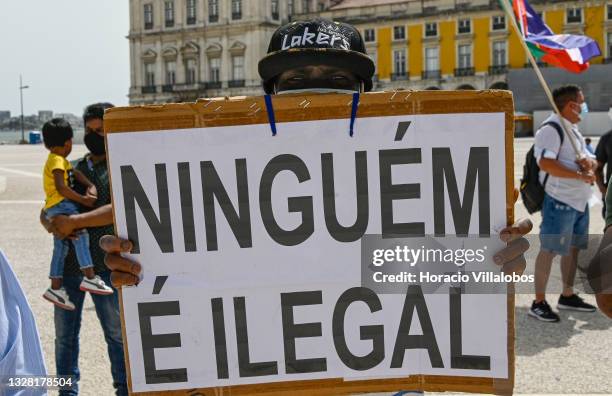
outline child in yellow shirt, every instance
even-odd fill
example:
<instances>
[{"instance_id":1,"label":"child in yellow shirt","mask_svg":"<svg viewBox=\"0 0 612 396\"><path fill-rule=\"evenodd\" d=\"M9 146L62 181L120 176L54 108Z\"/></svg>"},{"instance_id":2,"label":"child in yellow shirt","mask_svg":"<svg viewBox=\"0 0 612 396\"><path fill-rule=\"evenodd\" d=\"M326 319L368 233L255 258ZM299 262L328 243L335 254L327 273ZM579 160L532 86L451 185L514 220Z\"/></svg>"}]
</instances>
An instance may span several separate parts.
<instances>
[{"instance_id":1,"label":"child in yellow shirt","mask_svg":"<svg viewBox=\"0 0 612 396\"><path fill-rule=\"evenodd\" d=\"M56 118L44 124L42 131L45 146L50 152L43 171L43 185L46 196L44 212L48 219L52 218L58 215L70 215L79 213L78 204L88 207L93 207L97 199L97 192L95 186L83 173L73 168L66 158L70 154L72 147L73 130L68 122L60 118ZM69 249L68 240L64 240L54 237L54 246L50 272L51 287L46 290L42 297L64 309L74 311L75 307L62 285L64 262ZM86 230L79 230L72 241L80 268L84 275L83 280L80 285L80 290L96 294L107 295L113 293L113 289L107 286L103 280L95 274L89 247L89 236ZM75 180L87 188L85 195L81 195L72 189Z\"/></svg>"}]
</instances>

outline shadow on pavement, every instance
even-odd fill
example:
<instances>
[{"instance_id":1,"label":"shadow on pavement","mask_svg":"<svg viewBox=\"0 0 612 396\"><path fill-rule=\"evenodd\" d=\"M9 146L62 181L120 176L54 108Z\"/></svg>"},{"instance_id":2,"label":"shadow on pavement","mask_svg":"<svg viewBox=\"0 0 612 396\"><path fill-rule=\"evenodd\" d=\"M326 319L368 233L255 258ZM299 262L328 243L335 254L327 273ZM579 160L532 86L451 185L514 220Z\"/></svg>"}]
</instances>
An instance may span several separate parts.
<instances>
[{"instance_id":1,"label":"shadow on pavement","mask_svg":"<svg viewBox=\"0 0 612 396\"><path fill-rule=\"evenodd\" d=\"M516 307L515 312L516 338L515 352L519 356L534 356L547 349L551 348L555 349L567 346L569 345L569 341L573 336L581 333L585 330L605 330L612 327L612 321L599 312L591 313L559 311L561 319L560 323L545 323L528 316L529 307Z\"/></svg>"}]
</instances>

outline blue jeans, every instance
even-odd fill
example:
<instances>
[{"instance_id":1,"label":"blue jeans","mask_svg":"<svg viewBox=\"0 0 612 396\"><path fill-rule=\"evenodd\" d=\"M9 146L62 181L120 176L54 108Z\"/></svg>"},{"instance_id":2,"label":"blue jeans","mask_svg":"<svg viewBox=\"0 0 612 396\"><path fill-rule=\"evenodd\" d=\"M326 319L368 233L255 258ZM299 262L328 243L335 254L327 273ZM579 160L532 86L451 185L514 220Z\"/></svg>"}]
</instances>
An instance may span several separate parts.
<instances>
[{"instance_id":1,"label":"blue jeans","mask_svg":"<svg viewBox=\"0 0 612 396\"><path fill-rule=\"evenodd\" d=\"M86 294L78 289L82 278L71 276L64 278L63 284L71 300L75 306L75 311L69 311L55 306L54 318L56 335L55 342L55 354L57 375L73 375L77 381L81 378L78 365L79 347L79 336L84 298ZM127 386L118 297L118 291L110 295L91 295L104 334L111 366L113 385L118 396L128 395ZM78 395L78 383L73 389L60 391L59 396ZM110 271L98 275L110 286ZM84 342L98 342L88 339Z\"/></svg>"},{"instance_id":2,"label":"blue jeans","mask_svg":"<svg viewBox=\"0 0 612 396\"><path fill-rule=\"evenodd\" d=\"M570 247L575 247L579 249L586 249L588 245L589 211L588 204L583 212L577 210L568 205L553 198L546 194L544 200L542 210L542 221L540 231L540 240L542 249L562 256L567 256L570 252Z\"/></svg>"},{"instance_id":3,"label":"blue jeans","mask_svg":"<svg viewBox=\"0 0 612 396\"><path fill-rule=\"evenodd\" d=\"M69 240L64 240L54 237L54 246L50 269L50 278L63 278L64 262L69 250ZM89 233L85 230L80 230L75 233L77 238L72 241L80 268L83 269L94 267L89 248ZM60 215L71 215L79 213L78 206L73 202L65 199L59 203L45 210L47 219Z\"/></svg>"}]
</instances>

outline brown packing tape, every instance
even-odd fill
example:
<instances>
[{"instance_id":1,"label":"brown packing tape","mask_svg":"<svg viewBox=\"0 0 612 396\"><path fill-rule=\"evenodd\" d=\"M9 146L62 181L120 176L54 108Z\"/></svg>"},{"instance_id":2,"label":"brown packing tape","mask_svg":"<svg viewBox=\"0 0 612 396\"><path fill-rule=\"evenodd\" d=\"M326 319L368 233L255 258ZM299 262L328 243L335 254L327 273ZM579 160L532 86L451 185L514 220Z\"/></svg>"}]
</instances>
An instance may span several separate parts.
<instances>
[{"instance_id":1,"label":"brown packing tape","mask_svg":"<svg viewBox=\"0 0 612 396\"><path fill-rule=\"evenodd\" d=\"M514 386L515 365L514 342L514 295L509 293L507 303L508 319L508 379L420 375L405 378L350 381L339 379L313 380L174 391L132 393L130 365L123 313L122 295L120 291L122 328L129 389L132 394L143 395L300 395L343 395L373 392L387 392L419 389L432 392L452 391L457 392L489 393L503 395L512 394ZM507 221L510 226L514 221L514 162L513 147L514 125L514 110L512 94L508 91L399 91L361 94L357 118L402 115L505 112L506 150L506 181ZM264 124L269 122L264 97L204 98L194 103L126 107L109 109L104 115L104 128L106 133L150 131L239 125ZM352 100L351 95L278 95L272 98L276 123L336 119L347 119L347 139Z\"/></svg>"}]
</instances>

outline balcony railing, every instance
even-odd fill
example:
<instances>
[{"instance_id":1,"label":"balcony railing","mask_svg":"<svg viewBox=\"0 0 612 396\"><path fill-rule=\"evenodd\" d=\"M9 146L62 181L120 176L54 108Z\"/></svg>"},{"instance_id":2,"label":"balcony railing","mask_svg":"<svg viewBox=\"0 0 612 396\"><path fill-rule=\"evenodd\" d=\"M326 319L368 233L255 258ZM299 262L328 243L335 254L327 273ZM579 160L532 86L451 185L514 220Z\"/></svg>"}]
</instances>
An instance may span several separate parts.
<instances>
[{"instance_id":1,"label":"balcony railing","mask_svg":"<svg viewBox=\"0 0 612 396\"><path fill-rule=\"evenodd\" d=\"M172 19L170 20L166 20L165 23L165 27L169 28L174 26L174 20Z\"/></svg>"},{"instance_id":2,"label":"balcony railing","mask_svg":"<svg viewBox=\"0 0 612 396\"><path fill-rule=\"evenodd\" d=\"M153 22L145 22L144 27L145 30L148 30L153 29Z\"/></svg>"},{"instance_id":3,"label":"balcony railing","mask_svg":"<svg viewBox=\"0 0 612 396\"><path fill-rule=\"evenodd\" d=\"M278 20L279 18L279 14L278 12L274 12L272 13L272 17L274 20Z\"/></svg>"},{"instance_id":4,"label":"balcony railing","mask_svg":"<svg viewBox=\"0 0 612 396\"><path fill-rule=\"evenodd\" d=\"M470 76L474 76L475 74L475 68L473 67L469 67L465 68L456 68L454 71L454 75L457 77Z\"/></svg>"},{"instance_id":5,"label":"balcony railing","mask_svg":"<svg viewBox=\"0 0 612 396\"><path fill-rule=\"evenodd\" d=\"M157 92L157 87L155 86L143 86L141 89L142 94L152 94Z\"/></svg>"},{"instance_id":6,"label":"balcony railing","mask_svg":"<svg viewBox=\"0 0 612 396\"><path fill-rule=\"evenodd\" d=\"M406 72L402 72L398 73L392 73L390 77L391 79L391 81L397 81L408 80L409 78L409 74Z\"/></svg>"},{"instance_id":7,"label":"balcony railing","mask_svg":"<svg viewBox=\"0 0 612 396\"><path fill-rule=\"evenodd\" d=\"M228 87L231 88L235 88L244 87L245 85L245 80L243 79L241 80L232 80L228 81Z\"/></svg>"},{"instance_id":8,"label":"balcony railing","mask_svg":"<svg viewBox=\"0 0 612 396\"><path fill-rule=\"evenodd\" d=\"M220 81L209 81L211 82L207 82L204 84L206 89L220 89L222 86L222 82Z\"/></svg>"},{"instance_id":9,"label":"balcony railing","mask_svg":"<svg viewBox=\"0 0 612 396\"><path fill-rule=\"evenodd\" d=\"M238 20L242 19L242 13L240 12L232 12L232 19L234 20Z\"/></svg>"},{"instance_id":10,"label":"balcony railing","mask_svg":"<svg viewBox=\"0 0 612 396\"><path fill-rule=\"evenodd\" d=\"M209 23L214 23L218 22L219 18L219 15L217 14L211 14L208 19L209 21Z\"/></svg>"},{"instance_id":11,"label":"balcony railing","mask_svg":"<svg viewBox=\"0 0 612 396\"><path fill-rule=\"evenodd\" d=\"M506 29L506 24L504 23L494 23L492 26L492 30L495 31L501 31Z\"/></svg>"},{"instance_id":12,"label":"balcony railing","mask_svg":"<svg viewBox=\"0 0 612 396\"><path fill-rule=\"evenodd\" d=\"M441 74L440 70L427 70L422 72L422 79L439 79L441 78Z\"/></svg>"},{"instance_id":13,"label":"balcony railing","mask_svg":"<svg viewBox=\"0 0 612 396\"><path fill-rule=\"evenodd\" d=\"M188 17L186 22L188 26L189 25L193 25L196 24L196 17Z\"/></svg>"},{"instance_id":14,"label":"balcony railing","mask_svg":"<svg viewBox=\"0 0 612 396\"><path fill-rule=\"evenodd\" d=\"M169 92L174 92L174 85L172 84L167 84L162 86L162 92L168 93Z\"/></svg>"},{"instance_id":15,"label":"balcony railing","mask_svg":"<svg viewBox=\"0 0 612 396\"><path fill-rule=\"evenodd\" d=\"M495 75L506 74L508 71L508 66L506 65L494 65L489 67L489 74L491 75Z\"/></svg>"}]
</instances>

